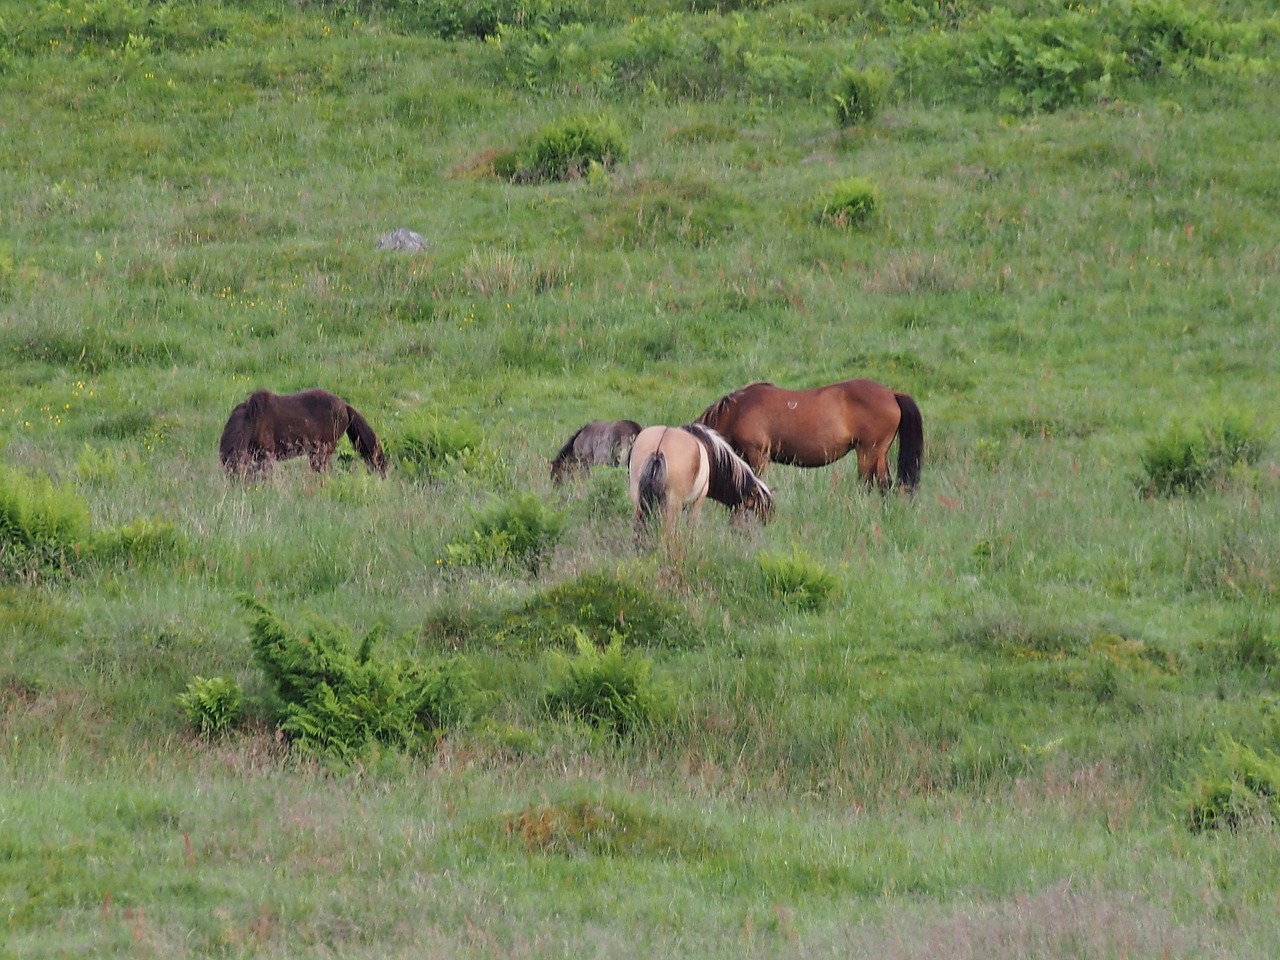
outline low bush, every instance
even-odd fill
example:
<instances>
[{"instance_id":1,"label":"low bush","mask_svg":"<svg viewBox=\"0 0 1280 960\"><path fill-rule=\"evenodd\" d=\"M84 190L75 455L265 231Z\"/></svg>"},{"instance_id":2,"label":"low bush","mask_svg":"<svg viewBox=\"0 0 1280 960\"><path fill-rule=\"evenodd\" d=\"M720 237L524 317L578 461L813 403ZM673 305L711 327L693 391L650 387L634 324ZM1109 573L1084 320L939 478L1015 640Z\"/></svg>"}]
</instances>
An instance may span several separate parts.
<instances>
[{"instance_id":1,"label":"low bush","mask_svg":"<svg viewBox=\"0 0 1280 960\"><path fill-rule=\"evenodd\" d=\"M687 646L696 640L688 611L627 577L591 572L542 592L530 600L513 616L511 624L502 632L502 638L525 647L562 646L572 648L583 635L599 648L604 648L617 636L632 644L673 648Z\"/></svg>"},{"instance_id":2,"label":"low bush","mask_svg":"<svg viewBox=\"0 0 1280 960\"><path fill-rule=\"evenodd\" d=\"M817 224L841 227L854 227L864 225L872 219L879 205L879 192L873 182L863 176L841 180L835 183L813 201L813 219Z\"/></svg>"},{"instance_id":3,"label":"low bush","mask_svg":"<svg viewBox=\"0 0 1280 960\"><path fill-rule=\"evenodd\" d=\"M566 714L599 729L622 736L659 721L667 712L669 705L667 693L651 678L652 661L640 655L623 651L623 637L616 635L602 652L583 631L576 631L576 655L551 654L552 669L557 678L544 696L544 703L549 712Z\"/></svg>"},{"instance_id":4,"label":"low bush","mask_svg":"<svg viewBox=\"0 0 1280 960\"><path fill-rule=\"evenodd\" d=\"M196 676L189 683L185 692L177 696L176 701L190 722L203 737L210 738L224 734L241 720L243 697L241 688L234 678L227 676L207 678Z\"/></svg>"},{"instance_id":5,"label":"low bush","mask_svg":"<svg viewBox=\"0 0 1280 960\"><path fill-rule=\"evenodd\" d=\"M592 118L577 116L548 125L524 147L499 153L492 161L496 176L522 183L536 183L577 179L585 175L594 167L607 169L625 156L624 138L616 121L606 117Z\"/></svg>"},{"instance_id":6,"label":"low bush","mask_svg":"<svg viewBox=\"0 0 1280 960\"><path fill-rule=\"evenodd\" d=\"M873 119L878 113L883 102L889 83L887 75L881 71L872 69L861 70L846 66L838 72L832 94L836 122L840 128L852 127Z\"/></svg>"},{"instance_id":7,"label":"low bush","mask_svg":"<svg viewBox=\"0 0 1280 960\"><path fill-rule=\"evenodd\" d=\"M1140 456L1143 473L1138 479L1140 489L1148 496L1170 496L1199 493L1216 483L1224 481L1235 467L1256 463L1263 453L1265 445L1257 428L1244 416L1230 413L1216 426L1175 423L1158 434L1150 435Z\"/></svg>"}]
</instances>

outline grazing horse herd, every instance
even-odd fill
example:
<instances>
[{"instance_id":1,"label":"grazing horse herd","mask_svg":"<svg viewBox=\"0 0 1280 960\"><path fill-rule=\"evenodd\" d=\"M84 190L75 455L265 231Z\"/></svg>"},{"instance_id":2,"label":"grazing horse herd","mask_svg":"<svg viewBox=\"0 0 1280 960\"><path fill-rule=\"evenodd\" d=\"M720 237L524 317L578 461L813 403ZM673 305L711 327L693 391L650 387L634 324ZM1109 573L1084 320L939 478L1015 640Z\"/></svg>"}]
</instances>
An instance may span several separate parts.
<instances>
[{"instance_id":1,"label":"grazing horse herd","mask_svg":"<svg viewBox=\"0 0 1280 960\"><path fill-rule=\"evenodd\" d=\"M770 461L802 467L823 467L855 451L859 475L864 484L886 490L892 485L888 462L889 447L897 439L897 484L910 493L919 482L923 453L923 428L920 410L912 397L868 379L853 379L813 389L787 390L766 382L751 383L718 399L693 422L682 427L655 425L644 428L632 420L592 421L573 434L551 462L551 479L557 484L579 471L602 465L628 466L636 534L639 538L657 517L668 532L682 507L694 517L706 497L725 505L737 518L749 511L766 523L774 512L773 494L760 476ZM220 439L220 458L227 473L238 476L269 473L275 461L306 455L314 471L328 470L337 442L344 432L369 468L385 476L387 460L373 429L354 407L327 391L314 389L283 396L259 389L233 409Z\"/></svg>"}]
</instances>

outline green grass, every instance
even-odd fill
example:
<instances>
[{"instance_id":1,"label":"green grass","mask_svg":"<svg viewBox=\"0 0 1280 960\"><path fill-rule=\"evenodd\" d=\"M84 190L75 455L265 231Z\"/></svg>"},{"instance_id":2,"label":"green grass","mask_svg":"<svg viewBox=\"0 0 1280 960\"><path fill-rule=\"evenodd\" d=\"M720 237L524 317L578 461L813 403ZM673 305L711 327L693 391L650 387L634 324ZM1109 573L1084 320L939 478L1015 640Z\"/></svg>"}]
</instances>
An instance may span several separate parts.
<instances>
[{"instance_id":1,"label":"green grass","mask_svg":"<svg viewBox=\"0 0 1280 960\"><path fill-rule=\"evenodd\" d=\"M1280 27L1267 5L1248 0L1107 5L1094 17L1035 0L993 17L981 3L741 4L497 3L501 41L467 37L481 5L240 3L73 2L59 6L0 2L0 445L9 499L74 513L75 533L36 544L57 561L32 569L0 549L0 929L7 956L394 956L1251 957L1276 954L1274 804L1263 791L1216 829L1194 832L1187 797L1237 795L1229 755L1273 757L1280 746L1280 590L1274 293L1280 218L1271 153ZM778 519L736 530L718 505L651 554L634 547L622 470L552 486L547 460L588 419L684 424L727 391L755 379L810 386L867 375L917 398L927 434L922 486L912 498L862 492L851 458L823 470L769 469ZM341 766L291 747L275 693L254 657L246 594L291 624L328 623L338 637L380 637L367 673L463 663L469 684L466 715L401 747L377 737ZM385 482L346 456L323 478L293 460L256 485L228 482L216 454L225 417L252 389L330 388L362 411L395 456ZM495 161L583 118L605 118L625 153L538 184L494 176ZM546 699L574 663L595 703L638 676L663 708L617 730ZM244 695L223 733L207 738L178 700L197 678L218 678ZM850 181L875 185L875 215L851 230L814 222L814 200ZM876 114L843 128L831 110L838 77L864 69L886 80ZM378 252L378 238L404 226L429 239L424 254ZM502 543L528 529L538 536L528 562L498 562Z\"/></svg>"}]
</instances>

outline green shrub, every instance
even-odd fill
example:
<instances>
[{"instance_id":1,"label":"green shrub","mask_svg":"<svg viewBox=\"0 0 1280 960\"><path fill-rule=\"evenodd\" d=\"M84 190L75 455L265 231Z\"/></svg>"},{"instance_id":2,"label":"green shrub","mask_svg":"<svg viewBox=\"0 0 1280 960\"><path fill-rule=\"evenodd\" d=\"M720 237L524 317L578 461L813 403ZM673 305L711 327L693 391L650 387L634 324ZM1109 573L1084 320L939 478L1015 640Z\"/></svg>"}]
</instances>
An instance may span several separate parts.
<instances>
[{"instance_id":1,"label":"green shrub","mask_svg":"<svg viewBox=\"0 0 1280 960\"><path fill-rule=\"evenodd\" d=\"M814 201L814 220L820 224L841 227L861 226L871 220L879 205L879 192L873 183L866 177L856 177L842 180L834 184Z\"/></svg>"},{"instance_id":2,"label":"green shrub","mask_svg":"<svg viewBox=\"0 0 1280 960\"><path fill-rule=\"evenodd\" d=\"M631 644L674 648L687 646L696 640L693 624L687 610L625 577L596 572L584 574L572 581L552 587L528 601L501 635L503 639L514 639L526 646L558 645L572 647L583 635L599 648L607 646L614 637L621 637Z\"/></svg>"},{"instance_id":3,"label":"green shrub","mask_svg":"<svg viewBox=\"0 0 1280 960\"><path fill-rule=\"evenodd\" d=\"M42 472L33 476L0 467L0 578L28 579L63 571L80 555L83 543L90 530L89 505L68 485L56 485Z\"/></svg>"},{"instance_id":4,"label":"green shrub","mask_svg":"<svg viewBox=\"0 0 1280 960\"><path fill-rule=\"evenodd\" d=\"M528 144L520 149L499 154L492 162L496 175L519 182L532 183L577 179L587 174L592 167L609 168L625 155L624 139L619 126L611 119L604 117L594 119L578 116L548 125Z\"/></svg>"},{"instance_id":5,"label":"green shrub","mask_svg":"<svg viewBox=\"0 0 1280 960\"><path fill-rule=\"evenodd\" d=\"M1247 746L1227 738L1215 753L1207 751L1205 767L1180 798L1189 828L1196 833L1223 827L1236 831L1252 822L1273 820L1280 811L1280 757L1270 751L1260 755Z\"/></svg>"},{"instance_id":6,"label":"green shrub","mask_svg":"<svg viewBox=\"0 0 1280 960\"><path fill-rule=\"evenodd\" d=\"M554 713L564 713L599 728L621 736L656 722L666 713L669 705L667 695L651 677L652 663L650 659L623 651L623 638L616 634L602 652L584 632L576 631L576 656L552 653L552 669L559 675L544 697L545 708Z\"/></svg>"},{"instance_id":7,"label":"green shrub","mask_svg":"<svg viewBox=\"0 0 1280 960\"><path fill-rule=\"evenodd\" d=\"M473 461L482 444L482 436L478 426L470 422L444 422L437 419L418 419L407 422L397 435L384 440L384 449L388 458L401 471L414 478L435 478L453 468Z\"/></svg>"},{"instance_id":8,"label":"green shrub","mask_svg":"<svg viewBox=\"0 0 1280 960\"><path fill-rule=\"evenodd\" d=\"M424 0L375 0L381 14L395 17L406 28L413 31L421 31L445 40L467 39L482 40L500 36L512 29L537 28L541 31L553 31L566 24L577 22L591 8L573 0Z\"/></svg>"},{"instance_id":9,"label":"green shrub","mask_svg":"<svg viewBox=\"0 0 1280 960\"><path fill-rule=\"evenodd\" d=\"M959 91L989 99L993 90L1001 106L1018 111L1056 110L1093 96L1126 79L1150 80L1218 69L1220 63L1247 74L1268 61L1269 30L1256 21L1229 22L1176 0L1138 0L1093 8L1075 7L1050 16L1024 15L1000 6L973 18L964 30L933 31L912 36L898 50L903 76L914 89L952 99Z\"/></svg>"},{"instance_id":10,"label":"green shrub","mask_svg":"<svg viewBox=\"0 0 1280 960\"><path fill-rule=\"evenodd\" d=\"M492 566L510 563L519 564L536 573L542 561L560 539L565 526L565 515L546 507L532 494L522 494L510 500L496 503L476 515L474 526L469 535L446 545L446 559L449 564L467 566Z\"/></svg>"},{"instance_id":11,"label":"green shrub","mask_svg":"<svg viewBox=\"0 0 1280 960\"><path fill-rule=\"evenodd\" d=\"M240 721L242 712L242 691L236 680L230 676L207 678L196 676L189 683L185 692L177 696L176 701L183 710L188 720L204 737L209 738L223 734Z\"/></svg>"},{"instance_id":12,"label":"green shrub","mask_svg":"<svg viewBox=\"0 0 1280 960\"><path fill-rule=\"evenodd\" d=\"M283 706L280 727L302 752L346 763L366 753L375 742L406 750L427 744L437 730L465 721L479 704L473 673L463 658L451 658L425 664L407 660L385 661L373 657L374 647L384 634L379 628L368 631L356 647L347 629L317 620L299 632L260 603L247 598L243 601L251 616L251 642L255 660L263 670Z\"/></svg>"},{"instance_id":13,"label":"green shrub","mask_svg":"<svg viewBox=\"0 0 1280 960\"><path fill-rule=\"evenodd\" d=\"M95 534L88 545L88 552L94 559L109 562L119 560L134 563L161 560L181 555L185 541L175 525L171 521L140 518L119 527Z\"/></svg>"},{"instance_id":14,"label":"green shrub","mask_svg":"<svg viewBox=\"0 0 1280 960\"><path fill-rule=\"evenodd\" d=\"M1237 466L1256 463L1266 447L1255 426L1244 415L1230 414L1217 426L1193 426L1177 422L1160 433L1148 437L1140 457L1144 473L1139 479L1140 488L1149 496L1169 496L1200 493L1214 483L1223 481Z\"/></svg>"},{"instance_id":15,"label":"green shrub","mask_svg":"<svg viewBox=\"0 0 1280 960\"><path fill-rule=\"evenodd\" d=\"M851 127L873 119L878 113L888 87L888 76L877 70L861 70L845 66L837 75L832 95L836 121L841 128Z\"/></svg>"},{"instance_id":16,"label":"green shrub","mask_svg":"<svg viewBox=\"0 0 1280 960\"><path fill-rule=\"evenodd\" d=\"M794 546L789 556L760 552L758 561L767 589L790 606L809 611L820 609L832 596L837 586L837 578L823 567L820 563L802 552L798 546Z\"/></svg>"}]
</instances>

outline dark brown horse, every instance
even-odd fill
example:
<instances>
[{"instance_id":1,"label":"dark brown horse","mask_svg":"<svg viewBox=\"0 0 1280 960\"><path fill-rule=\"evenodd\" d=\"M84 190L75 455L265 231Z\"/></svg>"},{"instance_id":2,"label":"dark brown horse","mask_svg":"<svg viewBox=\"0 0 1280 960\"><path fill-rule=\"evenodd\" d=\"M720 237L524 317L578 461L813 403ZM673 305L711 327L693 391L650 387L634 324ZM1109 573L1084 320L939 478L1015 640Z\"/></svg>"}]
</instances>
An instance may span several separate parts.
<instances>
[{"instance_id":1,"label":"dark brown horse","mask_svg":"<svg viewBox=\"0 0 1280 960\"><path fill-rule=\"evenodd\" d=\"M630 495L635 508L634 523L636 537L642 537L654 516L660 516L664 530L669 532L682 506L689 512L691 520L697 516L703 500L709 497L729 507L736 516L747 510L752 510L763 523L772 518L773 498L770 490L717 432L701 424L691 424L682 428L659 426L648 427L636 437L630 460Z\"/></svg>"},{"instance_id":2,"label":"dark brown horse","mask_svg":"<svg viewBox=\"0 0 1280 960\"><path fill-rule=\"evenodd\" d=\"M312 469L320 473L329 469L337 441L345 433L368 467L385 477L386 459L376 435L359 412L337 396L319 388L292 394L278 395L265 390L256 391L234 408L224 428L220 442L220 458L227 472L234 475L270 472L273 462L306 455Z\"/></svg>"},{"instance_id":3,"label":"dark brown horse","mask_svg":"<svg viewBox=\"0 0 1280 960\"><path fill-rule=\"evenodd\" d=\"M855 379L807 390L787 390L766 382L752 383L719 399L700 415L698 422L716 429L759 474L770 461L804 467L825 466L856 450L859 475L868 486L889 487L888 449L896 436L898 441L897 482L909 492L919 483L923 451L923 432L921 412L912 397L868 379Z\"/></svg>"},{"instance_id":4,"label":"dark brown horse","mask_svg":"<svg viewBox=\"0 0 1280 960\"><path fill-rule=\"evenodd\" d=\"M552 480L558 484L578 470L588 470L596 465L619 466L627 465L634 439L641 431L641 425L631 420L606 421L595 420L582 427L570 437L550 464Z\"/></svg>"}]
</instances>

